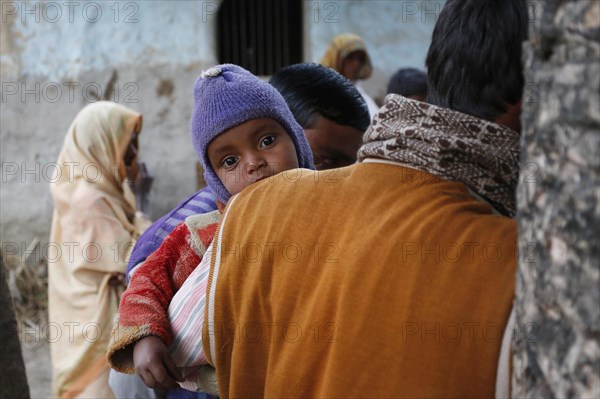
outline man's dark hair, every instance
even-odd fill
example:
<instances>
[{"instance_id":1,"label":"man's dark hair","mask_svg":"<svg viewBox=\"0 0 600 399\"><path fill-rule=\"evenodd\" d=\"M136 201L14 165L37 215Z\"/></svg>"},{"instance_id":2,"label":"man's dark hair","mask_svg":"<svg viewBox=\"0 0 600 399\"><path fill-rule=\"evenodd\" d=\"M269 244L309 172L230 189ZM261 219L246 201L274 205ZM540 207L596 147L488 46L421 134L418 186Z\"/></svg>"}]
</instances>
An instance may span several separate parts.
<instances>
[{"instance_id":1,"label":"man's dark hair","mask_svg":"<svg viewBox=\"0 0 600 399\"><path fill-rule=\"evenodd\" d=\"M423 71L413 68L402 68L392 75L388 83L387 94L398 94L407 97L418 95L427 95L427 74Z\"/></svg>"},{"instance_id":2,"label":"man's dark hair","mask_svg":"<svg viewBox=\"0 0 600 399\"><path fill-rule=\"evenodd\" d=\"M334 70L315 63L301 63L279 69L271 78L269 83L275 87L283 96L297 122L304 128L313 127L317 114L335 123L353 127L363 132L367 129L370 119L366 103L354 85L346 78Z\"/></svg>"},{"instance_id":3,"label":"man's dark hair","mask_svg":"<svg viewBox=\"0 0 600 399\"><path fill-rule=\"evenodd\" d=\"M483 119L492 121L506 111L508 105L514 104L521 100L524 82L521 59L521 45L527 38L527 8L524 0L448 0L441 12L436 23L426 61L430 86L427 101L432 104L466 113Z\"/></svg>"}]
</instances>

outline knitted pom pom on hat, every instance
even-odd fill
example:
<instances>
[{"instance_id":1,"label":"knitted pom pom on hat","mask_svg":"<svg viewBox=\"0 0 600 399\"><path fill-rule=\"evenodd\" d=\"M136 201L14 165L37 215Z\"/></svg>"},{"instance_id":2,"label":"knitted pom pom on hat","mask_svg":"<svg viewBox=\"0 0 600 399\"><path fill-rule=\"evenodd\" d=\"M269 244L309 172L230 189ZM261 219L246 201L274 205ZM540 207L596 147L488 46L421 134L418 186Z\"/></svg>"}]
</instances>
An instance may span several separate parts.
<instances>
[{"instance_id":1,"label":"knitted pom pom on hat","mask_svg":"<svg viewBox=\"0 0 600 399\"><path fill-rule=\"evenodd\" d=\"M231 196L213 169L208 158L207 149L211 141L225 131L250 120L260 118L271 118L279 122L290 135L295 145L300 168L314 169L312 153L301 126L296 122L288 106L282 96L274 87L260 79L245 69L233 64L221 64L213 67L203 72L194 84L194 108L191 120L191 132L193 144L203 167L205 180L221 202L226 203Z\"/></svg>"}]
</instances>

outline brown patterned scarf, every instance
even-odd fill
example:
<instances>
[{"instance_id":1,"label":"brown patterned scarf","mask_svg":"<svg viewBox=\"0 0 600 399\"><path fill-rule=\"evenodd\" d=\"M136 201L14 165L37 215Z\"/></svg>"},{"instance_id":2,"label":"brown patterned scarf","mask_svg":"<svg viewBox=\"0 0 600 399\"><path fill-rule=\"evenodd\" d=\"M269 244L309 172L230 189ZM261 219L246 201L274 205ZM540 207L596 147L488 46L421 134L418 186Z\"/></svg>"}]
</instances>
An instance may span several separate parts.
<instances>
[{"instance_id":1,"label":"brown patterned scarf","mask_svg":"<svg viewBox=\"0 0 600 399\"><path fill-rule=\"evenodd\" d=\"M374 118L363 139L364 143L357 154L360 162L367 158L378 158L398 162L410 167L433 174L444 179L461 182L493 205L501 214L511 217L515 216L515 192L519 171L519 134L511 129L455 111L408 99L398 95L388 95L383 106Z\"/></svg>"}]
</instances>

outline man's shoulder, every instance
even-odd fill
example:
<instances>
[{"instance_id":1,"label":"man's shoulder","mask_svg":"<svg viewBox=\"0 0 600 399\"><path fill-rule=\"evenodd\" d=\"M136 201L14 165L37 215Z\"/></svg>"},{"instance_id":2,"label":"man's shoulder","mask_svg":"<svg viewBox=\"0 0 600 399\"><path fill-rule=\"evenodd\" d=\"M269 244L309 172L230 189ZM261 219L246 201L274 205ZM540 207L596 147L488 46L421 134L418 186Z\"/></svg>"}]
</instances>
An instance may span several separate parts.
<instances>
[{"instance_id":1,"label":"man's shoulder","mask_svg":"<svg viewBox=\"0 0 600 399\"><path fill-rule=\"evenodd\" d=\"M302 168L290 169L265 179L245 189L242 194L252 191L257 191L268 190L274 187L280 188L285 187L292 189L300 187L309 186L329 185L343 182L354 173L356 169L361 167L361 164L353 164L353 165L341 168L322 170L314 170Z\"/></svg>"},{"instance_id":2,"label":"man's shoulder","mask_svg":"<svg viewBox=\"0 0 600 399\"><path fill-rule=\"evenodd\" d=\"M300 168L287 170L276 175L269 177L246 188L238 195L239 199L265 200L270 198L289 199L294 202L300 200L313 200L322 201L334 195L338 199L345 196L356 198L356 192L365 192L367 196L380 194L385 187L386 191L401 192L409 190L411 186L421 185L430 181L440 181L440 178L421 171L396 164L381 162L372 163L358 163L345 167L318 171Z\"/></svg>"}]
</instances>

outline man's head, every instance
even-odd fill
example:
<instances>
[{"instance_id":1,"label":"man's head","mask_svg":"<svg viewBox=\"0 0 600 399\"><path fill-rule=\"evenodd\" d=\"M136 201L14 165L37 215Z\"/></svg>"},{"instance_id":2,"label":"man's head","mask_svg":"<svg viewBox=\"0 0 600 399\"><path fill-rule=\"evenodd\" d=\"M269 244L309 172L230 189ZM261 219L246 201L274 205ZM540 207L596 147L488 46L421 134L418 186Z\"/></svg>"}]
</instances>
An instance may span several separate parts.
<instances>
[{"instance_id":1,"label":"man's head","mask_svg":"<svg viewBox=\"0 0 600 399\"><path fill-rule=\"evenodd\" d=\"M520 130L519 115L524 82L521 60L521 47L527 36L527 12L525 0L448 0L439 16L433 32L431 45L426 60L428 71L429 90L427 101L432 104L466 113L479 118L504 124L518 131Z\"/></svg>"},{"instance_id":2,"label":"man's head","mask_svg":"<svg viewBox=\"0 0 600 399\"><path fill-rule=\"evenodd\" d=\"M281 94L270 85L239 66L228 64L215 66L204 72L197 80L194 87L194 107L191 123L192 140L204 170L204 178L221 202L226 203L232 194L224 183L231 175L220 175L213 167L208 151L213 141L223 134L247 142L249 134L253 132L260 135L256 142L266 147L266 142L272 143L273 137L270 137L275 130L286 132L290 139L295 150L296 166L314 169L312 154L301 127L295 120ZM246 180L250 183L256 180L256 176L247 170L238 169L238 181ZM247 122L266 118L271 124L266 126L255 126ZM219 170L220 173L229 173L231 170ZM249 168L254 167L251 162L245 165ZM268 164L271 169L275 160ZM263 169L262 173L268 173Z\"/></svg>"},{"instance_id":3,"label":"man's head","mask_svg":"<svg viewBox=\"0 0 600 399\"><path fill-rule=\"evenodd\" d=\"M399 70L393 74L388 83L387 94L398 94L408 98L414 99L420 101L425 101L427 94L427 74L423 71L413 68L404 68Z\"/></svg>"},{"instance_id":4,"label":"man's head","mask_svg":"<svg viewBox=\"0 0 600 399\"><path fill-rule=\"evenodd\" d=\"M282 95L290 108L295 119L303 128L313 153L316 168L322 170L350 165L355 162L358 149L362 143L362 135L367 128L370 120L368 110L363 98L351 82L343 76L331 69L318 64L310 63L303 63L282 68L273 75L270 82Z\"/></svg>"}]
</instances>

